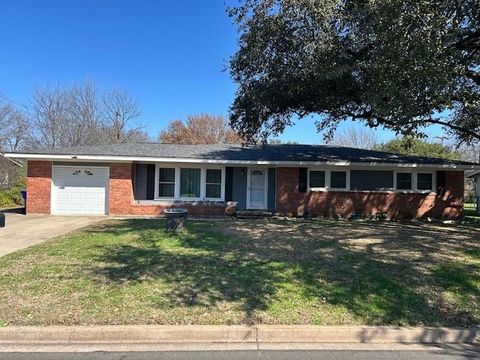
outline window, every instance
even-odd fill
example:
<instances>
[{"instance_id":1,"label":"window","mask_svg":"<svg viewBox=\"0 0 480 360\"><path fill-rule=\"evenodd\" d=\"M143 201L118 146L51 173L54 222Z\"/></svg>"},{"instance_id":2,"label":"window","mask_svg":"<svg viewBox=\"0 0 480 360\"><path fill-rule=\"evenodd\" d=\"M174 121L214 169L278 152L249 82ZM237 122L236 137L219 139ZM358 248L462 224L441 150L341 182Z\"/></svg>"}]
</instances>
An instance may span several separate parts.
<instances>
[{"instance_id":1,"label":"window","mask_svg":"<svg viewBox=\"0 0 480 360\"><path fill-rule=\"evenodd\" d=\"M310 171L309 174L309 188L324 188L325 186L325 171Z\"/></svg>"},{"instance_id":2,"label":"window","mask_svg":"<svg viewBox=\"0 0 480 360\"><path fill-rule=\"evenodd\" d=\"M215 199L221 198L222 173L223 172L219 169L207 169L206 172L206 190L205 194L206 198L210 198Z\"/></svg>"},{"instance_id":3,"label":"window","mask_svg":"<svg viewBox=\"0 0 480 360\"><path fill-rule=\"evenodd\" d=\"M412 174L410 173L397 173L396 176L397 183L396 188L399 190L412 190Z\"/></svg>"},{"instance_id":4,"label":"window","mask_svg":"<svg viewBox=\"0 0 480 360\"><path fill-rule=\"evenodd\" d=\"M345 189L346 187L346 172L344 171L332 171L331 174L331 188L338 189Z\"/></svg>"},{"instance_id":5,"label":"window","mask_svg":"<svg viewBox=\"0 0 480 360\"><path fill-rule=\"evenodd\" d=\"M158 196L166 198L173 198L175 190L175 168L159 168L159 189Z\"/></svg>"},{"instance_id":6,"label":"window","mask_svg":"<svg viewBox=\"0 0 480 360\"><path fill-rule=\"evenodd\" d=\"M191 198L200 198L201 178L201 169L191 168L180 168L180 197Z\"/></svg>"},{"instance_id":7,"label":"window","mask_svg":"<svg viewBox=\"0 0 480 360\"><path fill-rule=\"evenodd\" d=\"M350 190L359 190L382 191L389 190L393 189L393 171L375 170L351 170L350 175Z\"/></svg>"},{"instance_id":8,"label":"window","mask_svg":"<svg viewBox=\"0 0 480 360\"><path fill-rule=\"evenodd\" d=\"M417 176L417 189L420 190L432 190L433 186L433 175L430 173L418 173Z\"/></svg>"},{"instance_id":9,"label":"window","mask_svg":"<svg viewBox=\"0 0 480 360\"><path fill-rule=\"evenodd\" d=\"M200 168L176 167L164 167L160 164L152 165L156 171L156 175L158 179L155 187L153 179L143 179L148 183L144 185L147 189L142 190L148 192L148 185L149 181L151 185L151 199L195 201L207 199L221 202L224 198L224 168L208 168L204 167ZM152 176L155 175L155 170L152 170ZM143 177L148 177L148 171Z\"/></svg>"}]
</instances>

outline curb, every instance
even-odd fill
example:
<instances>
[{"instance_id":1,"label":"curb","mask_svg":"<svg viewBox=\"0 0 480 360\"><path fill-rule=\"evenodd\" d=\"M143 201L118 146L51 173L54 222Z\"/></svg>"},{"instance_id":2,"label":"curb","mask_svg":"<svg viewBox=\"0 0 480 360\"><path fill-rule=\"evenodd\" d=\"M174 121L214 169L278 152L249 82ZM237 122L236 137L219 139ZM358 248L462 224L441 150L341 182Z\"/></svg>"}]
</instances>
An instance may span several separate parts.
<instances>
[{"instance_id":1,"label":"curb","mask_svg":"<svg viewBox=\"0 0 480 360\"><path fill-rule=\"evenodd\" d=\"M10 327L0 328L0 345L13 344L98 344L106 343L137 344L190 344L194 343L211 344L255 344L259 346L263 344L300 344L304 343L315 344L417 344L468 344L477 343L480 338L480 328L438 328L416 327L399 327L339 326L215 326L190 325L180 326L134 325L132 326L69 326L33 327Z\"/></svg>"}]
</instances>

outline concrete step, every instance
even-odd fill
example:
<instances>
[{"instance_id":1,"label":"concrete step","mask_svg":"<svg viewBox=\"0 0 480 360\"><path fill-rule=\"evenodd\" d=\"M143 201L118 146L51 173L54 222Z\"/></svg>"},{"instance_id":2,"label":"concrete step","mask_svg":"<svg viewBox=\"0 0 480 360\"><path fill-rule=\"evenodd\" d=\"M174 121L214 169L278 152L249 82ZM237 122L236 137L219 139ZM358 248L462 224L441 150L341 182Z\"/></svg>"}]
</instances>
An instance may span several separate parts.
<instances>
[{"instance_id":1,"label":"concrete step","mask_svg":"<svg viewBox=\"0 0 480 360\"><path fill-rule=\"evenodd\" d=\"M241 211L237 211L236 213L236 217L239 218L259 218L270 217L274 214L272 212L264 210L245 210Z\"/></svg>"}]
</instances>

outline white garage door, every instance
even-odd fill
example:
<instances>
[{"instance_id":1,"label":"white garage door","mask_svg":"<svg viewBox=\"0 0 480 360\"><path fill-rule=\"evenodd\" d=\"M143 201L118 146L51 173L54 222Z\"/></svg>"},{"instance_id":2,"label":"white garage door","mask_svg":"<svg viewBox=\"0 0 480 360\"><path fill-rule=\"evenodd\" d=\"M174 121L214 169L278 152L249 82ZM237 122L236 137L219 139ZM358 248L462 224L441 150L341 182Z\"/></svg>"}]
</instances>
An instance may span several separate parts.
<instances>
[{"instance_id":1,"label":"white garage door","mask_svg":"<svg viewBox=\"0 0 480 360\"><path fill-rule=\"evenodd\" d=\"M106 199L107 195L109 172L109 168L97 167L71 166L53 166L52 214L91 214L102 215L107 213L106 207L107 203Z\"/></svg>"}]
</instances>

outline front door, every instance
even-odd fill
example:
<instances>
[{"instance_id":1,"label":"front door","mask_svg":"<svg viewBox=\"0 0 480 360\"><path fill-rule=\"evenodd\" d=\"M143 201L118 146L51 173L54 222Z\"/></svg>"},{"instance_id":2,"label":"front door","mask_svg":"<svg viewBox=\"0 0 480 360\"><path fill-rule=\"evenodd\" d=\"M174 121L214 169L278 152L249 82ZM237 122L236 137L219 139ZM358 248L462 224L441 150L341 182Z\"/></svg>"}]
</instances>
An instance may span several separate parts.
<instances>
[{"instance_id":1,"label":"front door","mask_svg":"<svg viewBox=\"0 0 480 360\"><path fill-rule=\"evenodd\" d=\"M247 203L247 207L250 209L266 209L267 191L266 193L267 185L267 169L249 169L248 174L248 180Z\"/></svg>"}]
</instances>

